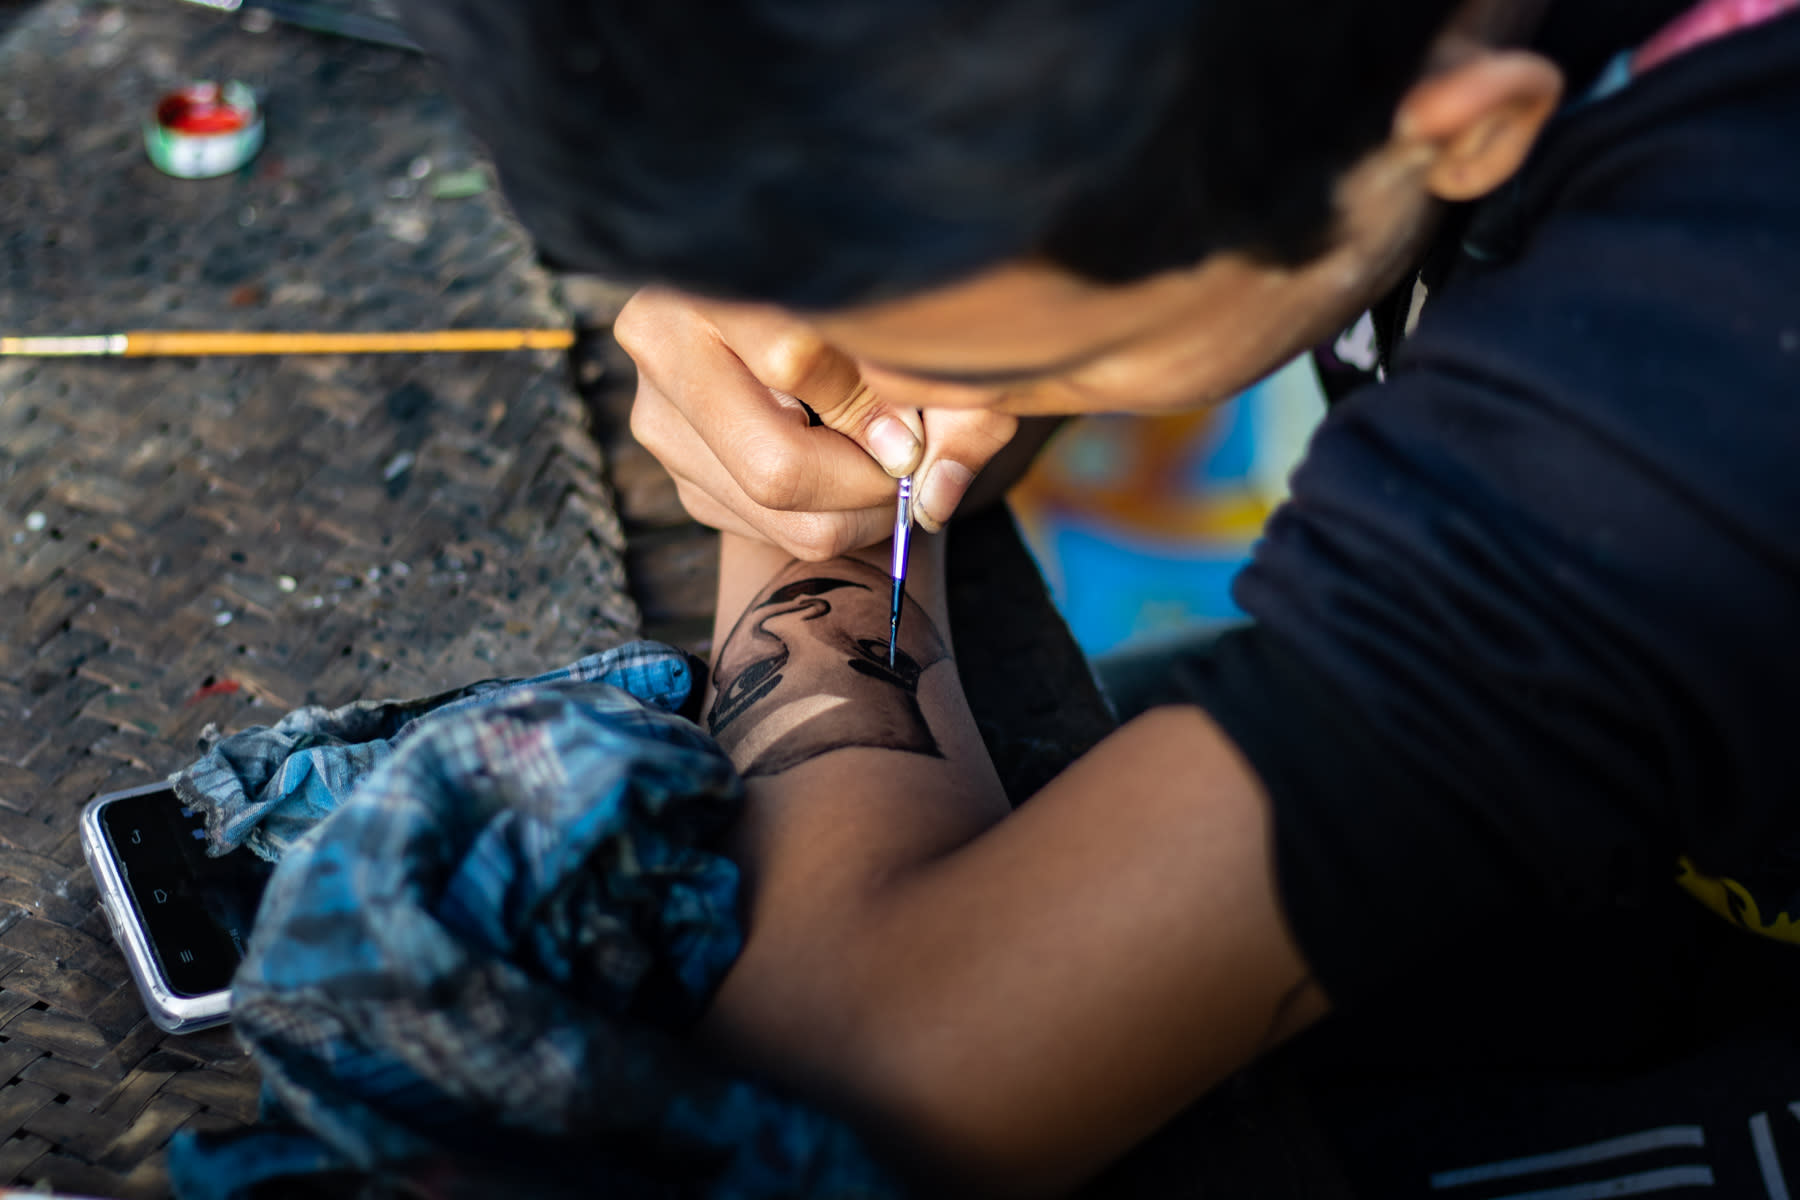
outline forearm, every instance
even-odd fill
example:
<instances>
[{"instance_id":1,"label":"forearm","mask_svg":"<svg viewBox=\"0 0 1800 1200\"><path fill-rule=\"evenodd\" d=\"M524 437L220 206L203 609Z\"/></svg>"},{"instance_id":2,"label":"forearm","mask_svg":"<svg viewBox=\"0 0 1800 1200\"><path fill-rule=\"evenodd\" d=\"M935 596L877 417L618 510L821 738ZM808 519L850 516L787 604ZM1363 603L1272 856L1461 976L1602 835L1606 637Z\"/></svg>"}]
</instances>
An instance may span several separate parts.
<instances>
[{"instance_id":1,"label":"forearm","mask_svg":"<svg viewBox=\"0 0 1800 1200\"><path fill-rule=\"evenodd\" d=\"M722 539L720 602L705 719L746 777L747 803L733 845L746 876L750 939L709 1020L709 1035L772 1073L805 1077L843 1062L831 1045L852 1032L818 1025L817 1009L850 1016L854 992L871 981L855 975L876 907L898 876L967 841L1005 815L1008 806L961 692L946 639L941 536L919 535L914 545L895 673L884 673L888 603L886 547L873 548L823 564L800 564L775 548L727 534ZM809 1063L795 1043L820 1051L821 1063ZM826 1090L839 1090L842 1080L819 1078Z\"/></svg>"},{"instance_id":2,"label":"forearm","mask_svg":"<svg viewBox=\"0 0 1800 1200\"><path fill-rule=\"evenodd\" d=\"M1066 1187L1150 1131L1205 1087L1323 1010L1280 918L1269 861L1266 800L1230 746L1199 710L1164 710L1132 723L1010 817L941 642L940 546L930 538L915 546L913 597L902 639L922 666L913 697L868 687L882 672L850 666L859 638L886 650L885 594L874 607L859 587L881 589L886 560L876 553L823 565L788 564L779 553L728 538L721 568L721 627L714 681L727 703L708 705L723 742L747 775L749 798L737 849L748 878L749 940L707 1019L705 1036L750 1066L843 1107L917 1161L934 1161L989 1192ZM836 647L834 654L797 654L807 643Z\"/></svg>"},{"instance_id":3,"label":"forearm","mask_svg":"<svg viewBox=\"0 0 1800 1200\"><path fill-rule=\"evenodd\" d=\"M866 886L871 869L896 868L963 842L1007 813L1008 805L963 696L948 639L941 536L916 535L894 667L886 665L890 587L885 544L821 564L797 562L775 548L727 534L722 537L720 600L706 703L706 723L745 775L750 798L739 834L745 858L757 875L779 886L783 876L768 859L799 849L823 858L817 839L830 838L838 851L857 854L859 866L844 866L839 887ZM759 906L774 901L758 893Z\"/></svg>"}]
</instances>

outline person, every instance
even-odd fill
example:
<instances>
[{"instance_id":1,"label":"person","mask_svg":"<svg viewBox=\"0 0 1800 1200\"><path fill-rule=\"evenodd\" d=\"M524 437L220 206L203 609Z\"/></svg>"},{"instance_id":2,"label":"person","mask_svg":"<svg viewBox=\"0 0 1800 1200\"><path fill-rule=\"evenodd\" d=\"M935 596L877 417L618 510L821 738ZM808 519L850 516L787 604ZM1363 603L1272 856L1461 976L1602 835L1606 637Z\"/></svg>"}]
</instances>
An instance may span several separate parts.
<instances>
[{"instance_id":1,"label":"person","mask_svg":"<svg viewBox=\"0 0 1800 1200\"><path fill-rule=\"evenodd\" d=\"M707 1017L705 1037L758 1070L845 1108L922 1173L984 1194L1074 1187L1233 1071L1322 1021L1319 1078L1349 1120L1374 1110L1331 1084L1374 1062L1392 1073L1584 1072L1579 1106L1594 1108L1593 1070L1641 1063L1728 1012L1746 1029L1782 1010L1800 931L1800 813L1793 753L1800 619L1800 16L1791 0L1356 0L990 0L984 4L745 0L706 5L436 0L408 4L415 36L441 59L521 218L553 262L644 284L615 324L641 375L632 429L670 470L691 515L724 531L711 727L747 775L750 801L738 845L750 890L750 941ZM1236 590L1253 622L1134 681L1121 728L1016 811L1008 812L962 699L942 620L942 540L956 513L1000 489L1055 415L1212 405L1367 313L1379 335L1378 380L1336 400ZM1585 1150L1453 1170L1499 1143L1397 1092L1353 1160L1381 1195L1426 1194L1672 1147L1743 1145L1737 1164L1678 1162L1569 1196L1760 1180L1774 1197L1797 1056L1790 1036L1729 1087L1657 1091L1648 1141L1586 1111L1559 1129ZM915 597L895 669L885 666L884 550L898 474L918 480ZM1692 1140L1678 1103L1730 1091L1732 1137ZM1555 1088L1460 1100L1462 1113L1567 1109Z\"/></svg>"}]
</instances>

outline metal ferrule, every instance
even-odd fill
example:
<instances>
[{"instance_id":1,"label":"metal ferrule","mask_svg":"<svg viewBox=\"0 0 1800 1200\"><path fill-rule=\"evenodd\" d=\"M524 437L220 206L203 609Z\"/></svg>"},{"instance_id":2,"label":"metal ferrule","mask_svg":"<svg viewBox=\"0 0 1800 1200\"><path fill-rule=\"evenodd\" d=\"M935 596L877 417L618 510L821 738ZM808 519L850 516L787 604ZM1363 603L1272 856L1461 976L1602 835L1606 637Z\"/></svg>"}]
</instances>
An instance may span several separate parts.
<instances>
[{"instance_id":1,"label":"metal ferrule","mask_svg":"<svg viewBox=\"0 0 1800 1200\"><path fill-rule=\"evenodd\" d=\"M913 477L909 475L900 479L892 546L892 568L890 574L897 579L904 579L912 526Z\"/></svg>"},{"instance_id":2,"label":"metal ferrule","mask_svg":"<svg viewBox=\"0 0 1800 1200\"><path fill-rule=\"evenodd\" d=\"M123 335L0 337L0 356L67 357L115 356L124 354L127 348L127 338Z\"/></svg>"}]
</instances>

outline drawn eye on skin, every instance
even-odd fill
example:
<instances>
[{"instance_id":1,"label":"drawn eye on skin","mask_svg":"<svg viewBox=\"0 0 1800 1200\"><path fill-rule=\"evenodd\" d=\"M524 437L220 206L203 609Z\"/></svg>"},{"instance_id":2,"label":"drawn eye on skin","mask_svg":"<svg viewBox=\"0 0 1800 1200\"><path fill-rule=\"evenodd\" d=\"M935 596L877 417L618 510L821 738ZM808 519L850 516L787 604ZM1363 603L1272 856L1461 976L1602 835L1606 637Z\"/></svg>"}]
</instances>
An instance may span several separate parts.
<instances>
[{"instance_id":1,"label":"drawn eye on skin","mask_svg":"<svg viewBox=\"0 0 1800 1200\"><path fill-rule=\"evenodd\" d=\"M745 776L777 774L832 750L860 746L942 756L917 701L918 680L926 668L947 657L947 645L928 615L910 599L894 668L886 664L889 582L881 571L849 559L822 565L795 562L776 576L739 619L717 655L712 676L716 695L707 719L710 731Z\"/></svg>"}]
</instances>

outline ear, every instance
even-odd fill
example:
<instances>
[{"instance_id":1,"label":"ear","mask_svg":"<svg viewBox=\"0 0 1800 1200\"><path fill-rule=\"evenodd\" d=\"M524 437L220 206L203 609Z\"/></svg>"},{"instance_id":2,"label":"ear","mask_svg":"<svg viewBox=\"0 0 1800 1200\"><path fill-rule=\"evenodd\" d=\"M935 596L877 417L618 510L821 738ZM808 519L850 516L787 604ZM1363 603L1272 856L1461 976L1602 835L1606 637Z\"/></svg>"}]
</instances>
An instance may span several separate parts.
<instances>
[{"instance_id":1,"label":"ear","mask_svg":"<svg viewBox=\"0 0 1800 1200\"><path fill-rule=\"evenodd\" d=\"M1428 150L1427 189L1441 199L1454 202L1471 200L1489 193L1516 173L1559 103L1564 83L1558 66L1541 56L1527 51L1467 45L1454 63L1440 67L1417 82L1400 102L1395 119L1396 139Z\"/></svg>"}]
</instances>

